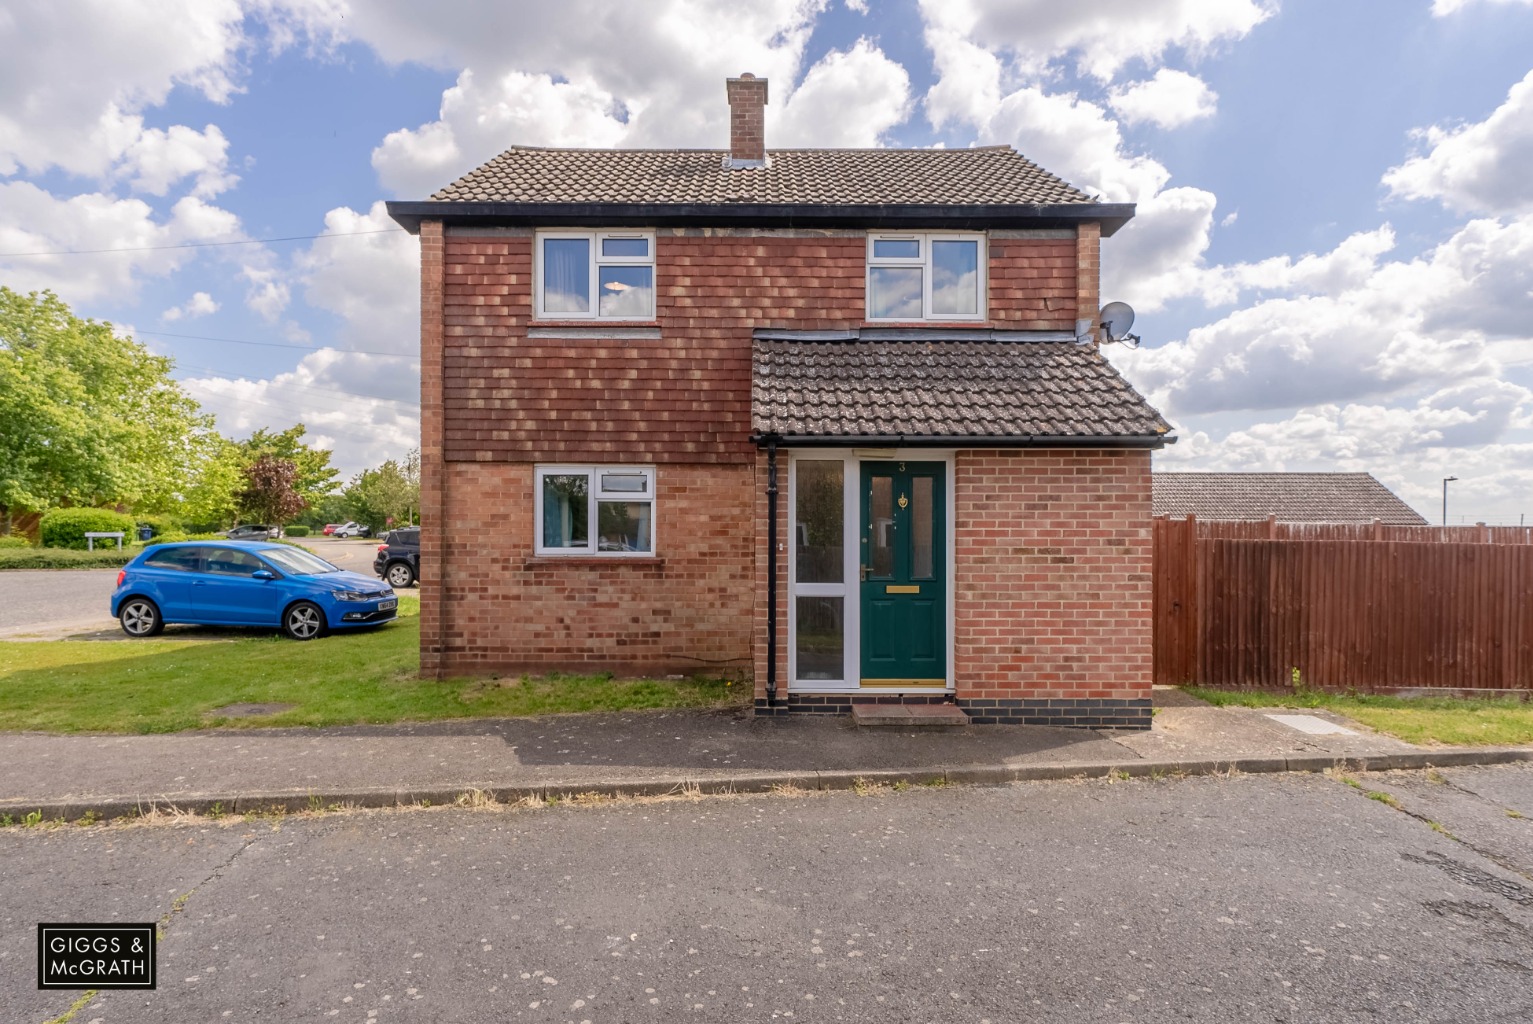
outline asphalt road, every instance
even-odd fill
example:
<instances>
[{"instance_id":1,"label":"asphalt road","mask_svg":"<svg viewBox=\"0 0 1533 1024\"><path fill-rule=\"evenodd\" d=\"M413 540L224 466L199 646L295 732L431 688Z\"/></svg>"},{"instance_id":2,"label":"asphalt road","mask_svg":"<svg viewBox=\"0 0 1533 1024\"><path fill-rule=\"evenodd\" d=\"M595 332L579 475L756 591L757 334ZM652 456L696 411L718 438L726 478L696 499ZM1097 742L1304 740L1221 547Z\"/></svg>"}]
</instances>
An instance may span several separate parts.
<instances>
[{"instance_id":1,"label":"asphalt road","mask_svg":"<svg viewBox=\"0 0 1533 1024\"><path fill-rule=\"evenodd\" d=\"M76 1013L75 1021L560 1021L1219 1022L1525 1022L1533 1017L1533 838L1533 806L1533 769L1524 766L1363 778L1363 786L1398 790L1399 809L1325 776L1295 775L736 798L525 810L416 809L236 823L0 830L0 1018L38 1023L67 1009L74 994L35 990L35 925L40 921L166 920L157 992L103 992ZM1406 811L1430 805L1441 832Z\"/></svg>"},{"instance_id":2,"label":"asphalt road","mask_svg":"<svg viewBox=\"0 0 1533 1024\"><path fill-rule=\"evenodd\" d=\"M117 626L108 609L118 569L92 570L11 570L0 572L0 639L35 638L54 638L101 631L110 637ZM337 566L372 576L372 563L379 542L375 540L336 540L321 537L303 539L303 544Z\"/></svg>"}]
</instances>

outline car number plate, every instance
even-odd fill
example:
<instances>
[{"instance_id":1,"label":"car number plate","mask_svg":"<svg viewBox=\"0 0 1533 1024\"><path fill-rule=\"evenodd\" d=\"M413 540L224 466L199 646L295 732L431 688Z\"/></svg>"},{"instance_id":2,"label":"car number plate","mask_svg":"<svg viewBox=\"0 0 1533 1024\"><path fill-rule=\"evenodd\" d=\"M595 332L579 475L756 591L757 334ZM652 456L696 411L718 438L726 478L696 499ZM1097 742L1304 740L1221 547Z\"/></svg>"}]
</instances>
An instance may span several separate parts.
<instances>
[{"instance_id":1,"label":"car number plate","mask_svg":"<svg viewBox=\"0 0 1533 1024\"><path fill-rule=\"evenodd\" d=\"M379 602L378 609L381 611L393 610L397 608L397 599L390 599Z\"/></svg>"}]
</instances>

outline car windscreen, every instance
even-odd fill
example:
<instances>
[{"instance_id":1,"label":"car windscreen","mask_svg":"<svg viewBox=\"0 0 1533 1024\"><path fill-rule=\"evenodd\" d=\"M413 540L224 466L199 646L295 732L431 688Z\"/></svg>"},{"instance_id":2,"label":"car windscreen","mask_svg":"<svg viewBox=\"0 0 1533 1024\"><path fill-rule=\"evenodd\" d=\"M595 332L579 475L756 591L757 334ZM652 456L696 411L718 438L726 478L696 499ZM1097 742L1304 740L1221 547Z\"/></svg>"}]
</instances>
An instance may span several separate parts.
<instances>
[{"instance_id":1,"label":"car windscreen","mask_svg":"<svg viewBox=\"0 0 1533 1024\"><path fill-rule=\"evenodd\" d=\"M338 567L303 550L296 548L272 548L260 551L260 555L287 575L308 576L325 574L341 571Z\"/></svg>"}]
</instances>

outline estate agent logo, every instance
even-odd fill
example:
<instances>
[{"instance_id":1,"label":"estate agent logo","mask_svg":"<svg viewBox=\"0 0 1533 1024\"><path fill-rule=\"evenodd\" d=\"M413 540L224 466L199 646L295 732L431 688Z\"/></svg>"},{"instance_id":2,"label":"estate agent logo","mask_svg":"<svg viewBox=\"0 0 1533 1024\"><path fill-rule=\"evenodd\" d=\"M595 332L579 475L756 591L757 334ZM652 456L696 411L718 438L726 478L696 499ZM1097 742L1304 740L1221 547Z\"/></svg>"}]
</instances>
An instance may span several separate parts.
<instances>
[{"instance_id":1,"label":"estate agent logo","mask_svg":"<svg viewBox=\"0 0 1533 1024\"><path fill-rule=\"evenodd\" d=\"M156 924L120 924L43 923L38 925L38 989L155 988Z\"/></svg>"}]
</instances>

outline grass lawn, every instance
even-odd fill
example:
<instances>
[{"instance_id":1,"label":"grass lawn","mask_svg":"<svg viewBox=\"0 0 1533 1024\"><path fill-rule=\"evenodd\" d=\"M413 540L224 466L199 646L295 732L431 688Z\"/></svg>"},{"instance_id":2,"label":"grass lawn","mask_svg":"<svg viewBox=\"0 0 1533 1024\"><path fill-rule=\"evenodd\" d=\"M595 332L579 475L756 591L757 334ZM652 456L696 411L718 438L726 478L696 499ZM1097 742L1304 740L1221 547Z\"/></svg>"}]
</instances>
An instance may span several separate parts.
<instances>
[{"instance_id":1,"label":"grass lawn","mask_svg":"<svg viewBox=\"0 0 1533 1024\"><path fill-rule=\"evenodd\" d=\"M602 676L426 681L418 679L418 600L402 597L400 619L373 632L336 634L304 644L262 631L218 633L231 639L176 639L92 641L0 642L0 731L159 733L206 727L310 726L676 707L719 707L746 703L752 694L749 685L719 681L618 680ZM211 717L211 709L236 703L288 703L296 708L256 719Z\"/></svg>"},{"instance_id":2,"label":"grass lawn","mask_svg":"<svg viewBox=\"0 0 1533 1024\"><path fill-rule=\"evenodd\" d=\"M1380 731L1417 745L1441 744L1459 746L1533 744L1533 704L1512 698L1488 700L1445 697L1397 697L1377 695L1345 695L1306 691L1293 692L1229 691L1183 686L1184 691L1211 704L1256 707L1324 708Z\"/></svg>"}]
</instances>

